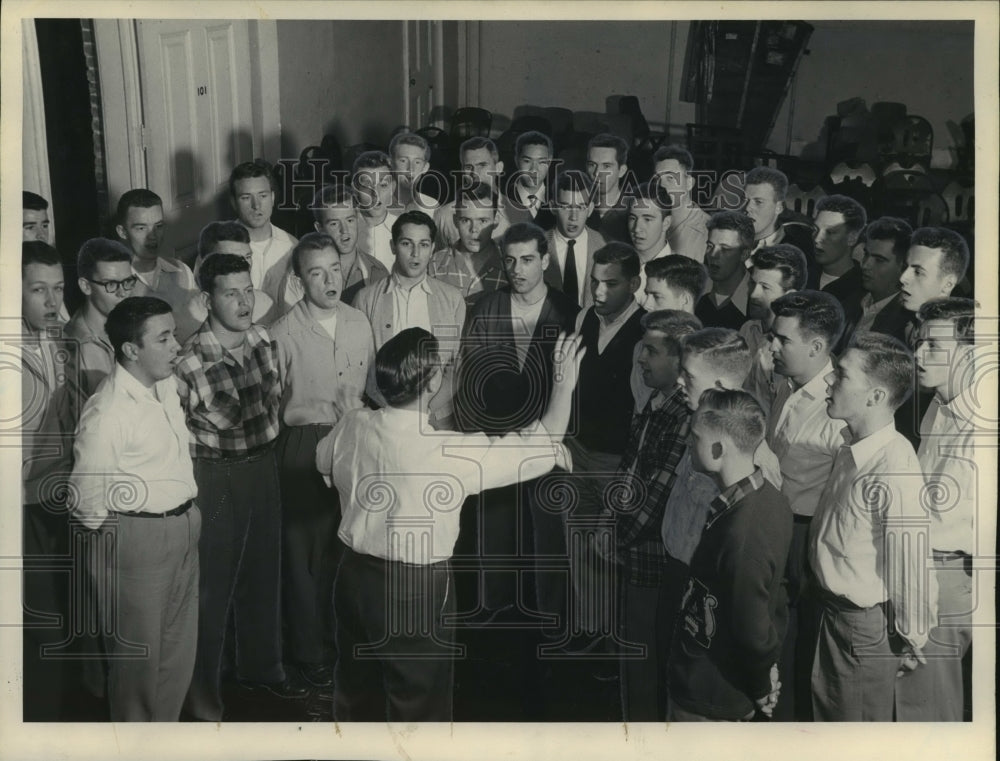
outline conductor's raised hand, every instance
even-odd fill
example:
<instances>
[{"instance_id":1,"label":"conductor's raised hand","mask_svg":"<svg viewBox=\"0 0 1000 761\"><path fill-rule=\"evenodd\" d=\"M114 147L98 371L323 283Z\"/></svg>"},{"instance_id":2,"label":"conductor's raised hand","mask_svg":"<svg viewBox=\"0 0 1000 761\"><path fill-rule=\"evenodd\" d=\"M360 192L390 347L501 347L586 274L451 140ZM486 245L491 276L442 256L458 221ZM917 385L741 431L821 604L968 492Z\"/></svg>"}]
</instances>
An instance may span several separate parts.
<instances>
[{"instance_id":1,"label":"conductor's raised hand","mask_svg":"<svg viewBox=\"0 0 1000 761\"><path fill-rule=\"evenodd\" d=\"M568 334L560 332L555 344L553 355L553 380L556 385L571 389L575 387L578 379L580 366L587 349L582 345L582 334Z\"/></svg>"}]
</instances>

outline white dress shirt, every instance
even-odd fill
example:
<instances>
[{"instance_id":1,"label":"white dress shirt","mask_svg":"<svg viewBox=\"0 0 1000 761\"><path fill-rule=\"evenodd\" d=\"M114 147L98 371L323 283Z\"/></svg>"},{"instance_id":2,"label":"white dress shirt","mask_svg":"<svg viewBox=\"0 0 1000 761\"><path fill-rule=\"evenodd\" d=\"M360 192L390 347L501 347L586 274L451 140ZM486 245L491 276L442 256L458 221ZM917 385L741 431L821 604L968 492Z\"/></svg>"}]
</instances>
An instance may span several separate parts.
<instances>
[{"instance_id":1,"label":"white dress shirt","mask_svg":"<svg viewBox=\"0 0 1000 761\"><path fill-rule=\"evenodd\" d=\"M75 463L71 480L77 500L74 508L84 524L92 528L99 527L110 511L160 513L176 508L197 495L190 452L190 436L177 392L177 379L172 376L148 388L117 363L114 370L87 402L83 410L74 449Z\"/></svg>"},{"instance_id":2,"label":"white dress shirt","mask_svg":"<svg viewBox=\"0 0 1000 761\"><path fill-rule=\"evenodd\" d=\"M843 441L810 528L809 561L822 588L864 609L889 600L893 606L897 631L917 648L925 644L930 628L936 624L937 586L931 568L929 537L931 519L921 502L924 480L917 457L909 441L890 424L856 442L847 427L842 430Z\"/></svg>"},{"instance_id":3,"label":"white dress shirt","mask_svg":"<svg viewBox=\"0 0 1000 761\"><path fill-rule=\"evenodd\" d=\"M588 258L588 231L586 227L575 240L574 247L574 257L578 282L577 303L584 304L589 294L589 283L590 273L587 266ZM568 239L561 235L558 228L553 228L553 238L555 245L555 253L560 272L565 276L566 268L566 258Z\"/></svg>"},{"instance_id":4,"label":"white dress shirt","mask_svg":"<svg viewBox=\"0 0 1000 761\"><path fill-rule=\"evenodd\" d=\"M988 439L983 441L977 453L975 446L976 428L972 421L980 411L982 402L976 398L972 388L964 390L950 402L944 404L938 395L933 398L920 426L920 444L918 458L929 487L928 494L940 496L940 501L932 501L932 549L945 552L961 552L971 555L977 554L975 538L975 517L978 504L987 504L987 500L979 501L980 469L989 470L985 458L990 446ZM989 433L983 430L980 435ZM992 443L995 451L995 438Z\"/></svg>"},{"instance_id":5,"label":"white dress shirt","mask_svg":"<svg viewBox=\"0 0 1000 761\"><path fill-rule=\"evenodd\" d=\"M414 564L431 564L451 557L459 531L461 506L466 497L484 490L536 478L558 464L565 467L570 459L561 444L553 444L542 424L493 439L481 433L435 432L426 414L416 410L387 407L379 410L358 409L347 413L317 447L316 462L319 472L337 487L343 516L338 536L354 552Z\"/></svg>"},{"instance_id":6,"label":"white dress shirt","mask_svg":"<svg viewBox=\"0 0 1000 761\"><path fill-rule=\"evenodd\" d=\"M809 517L813 516L832 469L834 460L843 442L841 432L846 425L844 421L831 419L827 413L825 376L834 371L830 360L808 383L793 391L791 380L784 377L778 384L777 393L768 422L767 440L779 461L783 480L781 491L787 498L794 514Z\"/></svg>"},{"instance_id":7,"label":"white dress shirt","mask_svg":"<svg viewBox=\"0 0 1000 761\"><path fill-rule=\"evenodd\" d=\"M275 225L271 225L271 236L264 240L250 242L251 252L251 280L255 289L264 290L272 300L277 300L279 294L274 291L274 286L265 289L265 279L269 285L274 282L275 286L284 276L284 271L270 272L275 266L283 270L285 262L285 256L295 245L296 239Z\"/></svg>"},{"instance_id":8,"label":"white dress shirt","mask_svg":"<svg viewBox=\"0 0 1000 761\"><path fill-rule=\"evenodd\" d=\"M406 328L421 327L431 332L431 320L429 311L428 298L431 292L426 276L416 285L408 289L401 285L397 276L394 272L390 277L388 288L393 300L393 316L394 336Z\"/></svg>"},{"instance_id":9,"label":"white dress shirt","mask_svg":"<svg viewBox=\"0 0 1000 761\"><path fill-rule=\"evenodd\" d=\"M358 249L363 250L373 256L391 272L395 261L391 246L392 237L391 228L399 215L388 211L382 222L376 225L370 224L367 219L363 217L359 226L359 234L364 236L365 244Z\"/></svg>"},{"instance_id":10,"label":"white dress shirt","mask_svg":"<svg viewBox=\"0 0 1000 761\"><path fill-rule=\"evenodd\" d=\"M597 345L598 353L602 353L620 329L639 308L639 304L633 299L619 315L611 320L601 315L597 315L599 328ZM576 319L575 332L579 333L589 309L579 311Z\"/></svg>"}]
</instances>

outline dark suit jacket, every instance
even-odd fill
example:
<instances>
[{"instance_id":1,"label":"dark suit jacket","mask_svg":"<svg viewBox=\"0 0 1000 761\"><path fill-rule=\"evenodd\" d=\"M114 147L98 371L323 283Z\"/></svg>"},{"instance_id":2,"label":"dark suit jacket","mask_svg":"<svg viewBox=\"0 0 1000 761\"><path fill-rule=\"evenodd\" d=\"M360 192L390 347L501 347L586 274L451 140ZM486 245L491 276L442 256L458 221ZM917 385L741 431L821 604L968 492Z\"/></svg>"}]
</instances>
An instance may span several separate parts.
<instances>
[{"instance_id":1,"label":"dark suit jacket","mask_svg":"<svg viewBox=\"0 0 1000 761\"><path fill-rule=\"evenodd\" d=\"M898 293L878 314L872 324L872 331L889 335L895 337L905 344L907 343L906 326L913 321L915 316L913 312L905 308L902 303L902 294Z\"/></svg>"},{"instance_id":2,"label":"dark suit jacket","mask_svg":"<svg viewBox=\"0 0 1000 761\"><path fill-rule=\"evenodd\" d=\"M853 261L851 269L843 275L823 288L819 289L819 270L815 273L810 273L808 287L817 290L821 290L834 296L842 305L845 317L845 329L841 339L834 349L834 354L840 354L854 331L854 327L862 314L861 301L865 292L862 287L861 270L858 261Z\"/></svg>"},{"instance_id":3,"label":"dark suit jacket","mask_svg":"<svg viewBox=\"0 0 1000 761\"><path fill-rule=\"evenodd\" d=\"M587 235L588 239L588 246L585 270L577 272L578 282L584 283L584 303L580 306L587 307L593 302L589 287L585 284L589 282L590 273L593 263L593 257L595 252L607 243L601 234L593 229L588 229ZM544 274L545 283L561 292L563 287L563 273L559 266L555 250L554 229L549 229L545 234L548 246L550 260L549 265Z\"/></svg>"},{"instance_id":4,"label":"dark suit jacket","mask_svg":"<svg viewBox=\"0 0 1000 761\"><path fill-rule=\"evenodd\" d=\"M541 416L547 406L552 383L552 354L555 340L560 331L572 333L579 307L562 292L549 287L529 345L523 368L519 365L512 321L510 290L499 290L485 294L469 311L464 326L458 373L458 387L455 402L456 425L461 430L499 434L525 427Z\"/></svg>"}]
</instances>

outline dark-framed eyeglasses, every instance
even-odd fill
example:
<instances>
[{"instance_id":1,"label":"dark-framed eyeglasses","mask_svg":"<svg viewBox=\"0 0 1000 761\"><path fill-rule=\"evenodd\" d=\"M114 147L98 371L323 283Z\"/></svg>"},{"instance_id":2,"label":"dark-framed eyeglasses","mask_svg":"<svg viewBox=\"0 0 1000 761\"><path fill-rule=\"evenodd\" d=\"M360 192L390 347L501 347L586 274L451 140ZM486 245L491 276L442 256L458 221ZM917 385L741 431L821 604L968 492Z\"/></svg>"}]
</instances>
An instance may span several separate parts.
<instances>
[{"instance_id":1,"label":"dark-framed eyeglasses","mask_svg":"<svg viewBox=\"0 0 1000 761\"><path fill-rule=\"evenodd\" d=\"M103 286L108 294L114 294L120 289L127 292L132 290L138 282L138 277L134 275L122 280L112 280L100 281L87 278L88 281L96 285Z\"/></svg>"}]
</instances>

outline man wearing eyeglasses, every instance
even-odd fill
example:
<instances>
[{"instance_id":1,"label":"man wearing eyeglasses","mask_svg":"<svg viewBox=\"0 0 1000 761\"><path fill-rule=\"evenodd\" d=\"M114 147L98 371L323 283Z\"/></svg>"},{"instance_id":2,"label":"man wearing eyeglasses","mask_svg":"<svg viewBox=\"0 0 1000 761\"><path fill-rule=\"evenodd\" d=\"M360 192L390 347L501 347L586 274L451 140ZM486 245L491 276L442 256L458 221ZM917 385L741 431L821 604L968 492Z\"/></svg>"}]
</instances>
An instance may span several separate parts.
<instances>
[{"instance_id":1,"label":"man wearing eyeglasses","mask_svg":"<svg viewBox=\"0 0 1000 761\"><path fill-rule=\"evenodd\" d=\"M85 242L79 250L77 258L78 283L86 299L64 328L64 336L78 342L79 380L79 400L80 405L94 393L101 382L113 370L115 363L114 351L105 329L106 316L120 302L133 294L138 279L132 269L130 249L122 243L104 238L94 238Z\"/></svg>"}]
</instances>

